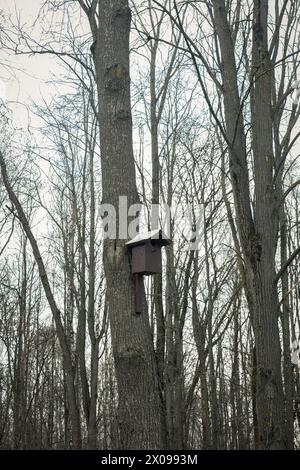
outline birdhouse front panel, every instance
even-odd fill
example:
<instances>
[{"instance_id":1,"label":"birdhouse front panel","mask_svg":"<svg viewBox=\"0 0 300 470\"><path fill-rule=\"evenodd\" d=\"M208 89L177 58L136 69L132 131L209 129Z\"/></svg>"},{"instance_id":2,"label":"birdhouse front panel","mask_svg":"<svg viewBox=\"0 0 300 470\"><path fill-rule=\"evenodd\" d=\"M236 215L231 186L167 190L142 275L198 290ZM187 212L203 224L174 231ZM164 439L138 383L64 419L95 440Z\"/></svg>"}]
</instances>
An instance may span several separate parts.
<instances>
[{"instance_id":1,"label":"birdhouse front panel","mask_svg":"<svg viewBox=\"0 0 300 470\"><path fill-rule=\"evenodd\" d=\"M162 272L162 266L161 247L151 241L147 241L145 244L132 247L132 274L138 274L149 275Z\"/></svg>"}]
</instances>

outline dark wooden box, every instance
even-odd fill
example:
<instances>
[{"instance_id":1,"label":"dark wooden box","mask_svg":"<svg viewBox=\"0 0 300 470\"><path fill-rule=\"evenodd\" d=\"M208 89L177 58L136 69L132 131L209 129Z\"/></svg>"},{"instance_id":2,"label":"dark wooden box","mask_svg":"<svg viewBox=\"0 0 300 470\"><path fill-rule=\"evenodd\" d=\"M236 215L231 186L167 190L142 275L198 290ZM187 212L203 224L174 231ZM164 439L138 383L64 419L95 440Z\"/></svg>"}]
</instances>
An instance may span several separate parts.
<instances>
[{"instance_id":1,"label":"dark wooden box","mask_svg":"<svg viewBox=\"0 0 300 470\"><path fill-rule=\"evenodd\" d=\"M149 275L162 272L162 261L161 246L154 242L149 240L144 245L140 245L132 247L132 274L138 274Z\"/></svg>"}]
</instances>

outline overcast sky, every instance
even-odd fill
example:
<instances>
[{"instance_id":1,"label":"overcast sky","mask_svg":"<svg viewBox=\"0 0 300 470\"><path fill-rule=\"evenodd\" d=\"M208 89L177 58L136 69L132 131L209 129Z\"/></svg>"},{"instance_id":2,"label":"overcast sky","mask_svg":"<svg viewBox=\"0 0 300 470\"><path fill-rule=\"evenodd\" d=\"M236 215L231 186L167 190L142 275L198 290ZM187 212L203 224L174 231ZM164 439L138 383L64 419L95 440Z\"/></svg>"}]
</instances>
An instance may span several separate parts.
<instances>
[{"instance_id":1,"label":"overcast sky","mask_svg":"<svg viewBox=\"0 0 300 470\"><path fill-rule=\"evenodd\" d=\"M42 95L45 99L51 95L52 86L49 82L52 76L52 70L55 59L46 55L42 55L33 56L8 54L0 49L0 78L2 82L0 87L0 91L3 96L4 93L9 106L14 112L15 123L22 127L27 125L28 121L28 113L25 106L30 104L31 101L40 102ZM16 19L16 10L19 14L23 25L25 22L29 27L37 16L40 8L42 4L42 0L32 0L28 1L22 0L0 0L0 9L6 15L10 14L13 21Z\"/></svg>"}]
</instances>

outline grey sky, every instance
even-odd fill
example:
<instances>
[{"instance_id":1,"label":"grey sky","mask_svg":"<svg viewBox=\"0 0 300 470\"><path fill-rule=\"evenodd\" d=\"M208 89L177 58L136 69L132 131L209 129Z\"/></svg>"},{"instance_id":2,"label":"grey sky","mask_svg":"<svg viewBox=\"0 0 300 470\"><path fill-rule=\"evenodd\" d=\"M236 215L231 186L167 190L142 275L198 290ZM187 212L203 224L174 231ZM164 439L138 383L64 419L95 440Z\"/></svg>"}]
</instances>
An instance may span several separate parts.
<instances>
[{"instance_id":1,"label":"grey sky","mask_svg":"<svg viewBox=\"0 0 300 470\"><path fill-rule=\"evenodd\" d=\"M49 84L52 74L52 69L55 59L46 55L42 55L33 56L8 54L0 50L0 64L4 64L9 67L1 67L0 74L0 78L2 82L0 89L2 94L4 89L9 108L13 110L15 123L21 127L26 126L28 122L28 113L24 105L29 105L31 100L35 102L40 101L42 95L45 98L51 94L51 84ZM22 22L31 25L37 15L42 4L42 0L32 0L28 1L22 0L0 0L0 10L4 11L5 15L10 14L13 21L16 19L16 12L18 12Z\"/></svg>"}]
</instances>

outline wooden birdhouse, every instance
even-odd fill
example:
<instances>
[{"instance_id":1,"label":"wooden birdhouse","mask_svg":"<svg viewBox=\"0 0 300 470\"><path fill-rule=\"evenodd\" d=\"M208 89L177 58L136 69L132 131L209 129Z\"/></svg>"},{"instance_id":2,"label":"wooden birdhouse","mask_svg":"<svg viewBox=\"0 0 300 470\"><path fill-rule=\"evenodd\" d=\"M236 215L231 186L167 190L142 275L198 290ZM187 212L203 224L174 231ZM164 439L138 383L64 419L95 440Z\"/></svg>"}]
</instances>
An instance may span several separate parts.
<instances>
[{"instance_id":1,"label":"wooden birdhouse","mask_svg":"<svg viewBox=\"0 0 300 470\"><path fill-rule=\"evenodd\" d=\"M126 243L126 247L130 251L131 257L131 266L132 272L135 277L135 289L136 311L139 314L142 310L142 289L143 275L150 275L162 273L162 255L161 251L162 247L170 244L171 242L160 229L142 233L141 233Z\"/></svg>"},{"instance_id":2,"label":"wooden birdhouse","mask_svg":"<svg viewBox=\"0 0 300 470\"><path fill-rule=\"evenodd\" d=\"M170 244L170 240L166 238L161 230L153 230L153 231L141 233L131 240L126 243L127 248L131 250L131 257L132 273L135 274L150 275L162 272L162 260L161 247Z\"/></svg>"}]
</instances>

